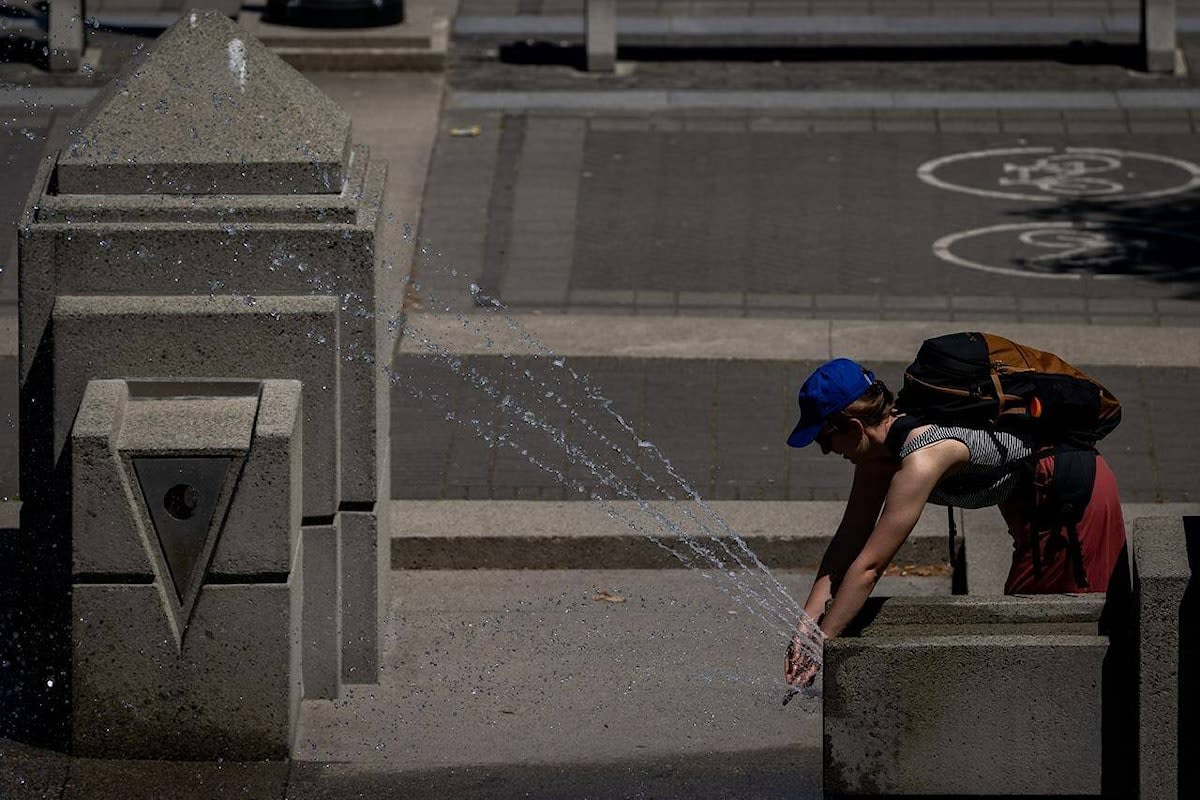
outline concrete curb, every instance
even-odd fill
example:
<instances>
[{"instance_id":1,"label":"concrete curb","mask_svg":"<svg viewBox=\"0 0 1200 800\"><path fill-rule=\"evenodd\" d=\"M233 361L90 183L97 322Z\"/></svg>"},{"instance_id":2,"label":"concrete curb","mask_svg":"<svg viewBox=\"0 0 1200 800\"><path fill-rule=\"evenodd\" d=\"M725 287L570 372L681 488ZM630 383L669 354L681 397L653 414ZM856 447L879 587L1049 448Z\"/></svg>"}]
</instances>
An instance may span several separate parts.
<instances>
[{"instance_id":1,"label":"concrete curb","mask_svg":"<svg viewBox=\"0 0 1200 800\"><path fill-rule=\"evenodd\" d=\"M849 354L862 361L910 361L923 339L953 331L984 330L1054 352L1075 364L1097 366L1200 367L1200 327L1098 326L1062 324L952 321L915 322L911 321L751 319L716 317L638 317L599 315L540 315L536 314L470 315L418 314L408 318L408 331L399 343L398 354L422 354L429 351L423 340L460 355L530 355L548 350L563 357L604 356L636 358L698 359L821 360Z\"/></svg>"},{"instance_id":2,"label":"concrete curb","mask_svg":"<svg viewBox=\"0 0 1200 800\"><path fill-rule=\"evenodd\" d=\"M729 562L723 542L749 565L753 558L743 555L721 526L722 519L770 568L815 569L846 505L840 501L714 501L706 504L710 511L692 501L615 501L606 504L582 501L390 501L390 566L391 570L534 569L654 569L683 567L684 563L648 539L646 533L659 535L663 544L701 563L654 515L678 522L684 531ZM979 595L1001 595L1012 547L1003 521L996 509L958 510L960 532L966 537L969 593ZM929 506L894 562L899 565L941 566L947 563L947 526L943 507ZM1200 514L1200 503L1123 503L1127 530L1140 518ZM702 524L721 541L709 539ZM620 518L610 517L605 508L610 507Z\"/></svg>"},{"instance_id":3,"label":"concrete curb","mask_svg":"<svg viewBox=\"0 0 1200 800\"><path fill-rule=\"evenodd\" d=\"M647 37L669 37L674 44L694 44L697 39L740 37L748 40L763 39L774 42L791 37L803 41L836 36L839 43L865 36L881 43L909 44L936 41L962 42L964 37L985 37L988 42L1015 40L1023 42L1062 41L1074 38L1125 40L1138 35L1141 20L1135 15L1085 16L1022 16L1018 17L964 16L812 15L776 16L678 16L644 17L622 14L617 21L617 32L625 42ZM505 16L458 16L452 29L456 36L583 36L585 27L582 15L517 15ZM1180 17L1176 24L1180 34L1200 30L1200 18Z\"/></svg>"},{"instance_id":4,"label":"concrete curb","mask_svg":"<svg viewBox=\"0 0 1200 800\"><path fill-rule=\"evenodd\" d=\"M689 549L657 516L676 522L685 533L728 563L734 563L725 545L748 565L754 563L733 542L721 521L743 538L765 565L775 568L815 569L844 509L843 502L713 501L705 507L690 501L614 502L488 501L391 501L391 569L653 569L682 567L686 564L648 539L647 534L658 535L663 545L708 568L709 562ZM930 507L896 558L896 564L941 565L947 561L947 531L944 510ZM605 508L611 508L620 518L610 517Z\"/></svg>"},{"instance_id":5,"label":"concrete curb","mask_svg":"<svg viewBox=\"0 0 1200 800\"><path fill-rule=\"evenodd\" d=\"M1189 89L1077 91L738 91L652 90L570 91L533 91L455 92L446 106L452 110L474 110L669 111L699 109L798 111L838 110L1024 110L1107 110L1200 108L1200 90Z\"/></svg>"}]
</instances>

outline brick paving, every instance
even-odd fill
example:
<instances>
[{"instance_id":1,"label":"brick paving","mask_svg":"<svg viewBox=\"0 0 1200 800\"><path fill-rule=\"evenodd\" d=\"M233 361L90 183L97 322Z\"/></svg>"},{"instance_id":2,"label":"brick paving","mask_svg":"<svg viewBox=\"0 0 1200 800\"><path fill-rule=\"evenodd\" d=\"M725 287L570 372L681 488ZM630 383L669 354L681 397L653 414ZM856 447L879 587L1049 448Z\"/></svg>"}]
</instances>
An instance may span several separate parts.
<instances>
[{"instance_id":1,"label":"brick paving","mask_svg":"<svg viewBox=\"0 0 1200 800\"><path fill-rule=\"evenodd\" d=\"M437 357L403 356L395 363L401 387L420 387L420 398L405 388L394 390L392 404L392 487L396 499L586 499L594 493L607 498L688 496L650 449L638 446L634 436L653 443L678 474L708 500L845 500L849 493L851 465L813 449L794 450L783 443L795 420L795 390L817 363L689 359L570 358L563 368L533 357L462 356L462 371L476 377L461 380ZM1194 479L1200 460L1188 438L1178 436L1180 421L1187 418L1200 384L1200 368L1082 367L1110 388L1124 404L1124 421L1099 448L1114 467L1125 502L1191 502L1197 499ZM904 363L869 364L891 387L899 387ZM624 488L626 495L598 481L582 463L581 453L611 473L610 483ZM588 394L584 379L631 428L631 435ZM566 482L529 462L531 456L566 478ZM555 438L559 430L575 452L573 458Z\"/></svg>"},{"instance_id":2,"label":"brick paving","mask_svg":"<svg viewBox=\"0 0 1200 800\"><path fill-rule=\"evenodd\" d=\"M434 248L416 264L431 306L470 307L461 281L447 270L480 276L480 286L513 308L667 314L714 313L756 316L958 319L996 313L1020 321L1193 325L1200 320L1190 287L1197 186L1187 184L1200 170L1200 148L1194 135L1200 110L898 111L668 113L446 112L445 131L480 125L480 137L442 137L435 152L421 234ZM1129 156L1120 200L1084 203L1072 197L1026 200L1018 188L1001 197L983 197L925 183L917 177L918 168L936 158L972 152L1024 149L1031 153L964 161L944 168L951 183L996 192L1013 169L1069 147L1101 148L1177 159L1179 165ZM1068 224L1098 224L1107 238L1092 266L1054 260L1066 247L1054 231ZM1046 280L1029 277L1046 271L1083 272L1082 280ZM960 237L945 256L936 256L935 244L950 235ZM1136 274L1135 280L1091 279L1094 274ZM1162 197L1139 197L1166 189Z\"/></svg>"}]
</instances>

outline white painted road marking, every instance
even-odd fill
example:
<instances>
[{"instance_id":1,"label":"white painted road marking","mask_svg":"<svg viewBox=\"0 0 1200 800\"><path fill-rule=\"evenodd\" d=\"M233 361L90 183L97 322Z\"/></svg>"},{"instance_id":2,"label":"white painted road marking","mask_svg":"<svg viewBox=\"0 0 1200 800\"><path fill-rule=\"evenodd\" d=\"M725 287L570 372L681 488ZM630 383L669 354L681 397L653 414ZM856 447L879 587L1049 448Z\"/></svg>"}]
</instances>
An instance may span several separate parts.
<instances>
[{"instance_id":1,"label":"white painted road marking","mask_svg":"<svg viewBox=\"0 0 1200 800\"><path fill-rule=\"evenodd\" d=\"M1025 222L994 225L957 232L942 237L933 244L933 253L942 260L971 269L1009 276L1077 280L1088 274L1097 279L1120 279L1152 276L1156 278L1178 278L1200 271L1200 264L1193 262L1174 267L1145 262L1147 258L1153 258L1152 248L1156 240L1179 239L1183 254L1200 253L1200 236L1142 226L1092 222ZM1013 261L1027 265L1026 269L985 263L955 252L955 247L969 241L998 234L1008 234L1012 241ZM1027 250L1032 247L1050 251L1019 258L1021 246ZM1128 265L1126 273L1104 272L1108 268Z\"/></svg>"},{"instance_id":2,"label":"white painted road marking","mask_svg":"<svg viewBox=\"0 0 1200 800\"><path fill-rule=\"evenodd\" d=\"M933 159L917 167L917 176L925 183L946 190L1002 199L1052 202L1075 198L1106 201L1154 198L1187 191L1200 185L1200 166L1176 157L1114 149L1082 147L1017 147L964 152ZM993 170L973 179L944 174L973 161L989 160L997 162ZM1130 185L1151 184L1142 191Z\"/></svg>"}]
</instances>

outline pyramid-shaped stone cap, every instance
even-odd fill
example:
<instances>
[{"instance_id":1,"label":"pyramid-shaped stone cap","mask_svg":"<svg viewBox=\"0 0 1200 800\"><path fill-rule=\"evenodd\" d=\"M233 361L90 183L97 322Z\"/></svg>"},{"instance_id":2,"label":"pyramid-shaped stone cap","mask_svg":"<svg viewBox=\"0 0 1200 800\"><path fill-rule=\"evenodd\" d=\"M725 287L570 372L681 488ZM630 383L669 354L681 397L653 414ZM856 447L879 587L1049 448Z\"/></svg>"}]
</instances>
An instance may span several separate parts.
<instances>
[{"instance_id":1,"label":"pyramid-shaped stone cap","mask_svg":"<svg viewBox=\"0 0 1200 800\"><path fill-rule=\"evenodd\" d=\"M141 57L131 62L92 104L82 128L59 154L56 189L61 194L320 194L341 192L350 150L350 117L320 90L227 17L215 11L194 11L185 14Z\"/></svg>"}]
</instances>

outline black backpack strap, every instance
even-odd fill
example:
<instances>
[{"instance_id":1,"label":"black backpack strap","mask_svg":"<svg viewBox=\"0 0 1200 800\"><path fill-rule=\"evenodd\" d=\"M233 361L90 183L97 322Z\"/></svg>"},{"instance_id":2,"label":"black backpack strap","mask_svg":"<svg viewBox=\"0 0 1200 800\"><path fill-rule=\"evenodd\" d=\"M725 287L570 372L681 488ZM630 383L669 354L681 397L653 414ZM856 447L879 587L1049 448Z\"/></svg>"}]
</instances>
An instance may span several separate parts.
<instances>
[{"instance_id":1,"label":"black backpack strap","mask_svg":"<svg viewBox=\"0 0 1200 800\"><path fill-rule=\"evenodd\" d=\"M949 549L949 560L952 566L956 563L956 546L957 531L956 522L954 516L954 505L947 505L948 519Z\"/></svg>"},{"instance_id":2,"label":"black backpack strap","mask_svg":"<svg viewBox=\"0 0 1200 800\"><path fill-rule=\"evenodd\" d=\"M911 414L903 414L894 419L885 439L885 444L894 458L899 459L901 450L909 434L916 428L929 423Z\"/></svg>"},{"instance_id":3,"label":"black backpack strap","mask_svg":"<svg viewBox=\"0 0 1200 800\"><path fill-rule=\"evenodd\" d=\"M1096 453L1095 449L1066 446L1060 446L1055 449L1055 463L1051 512L1057 515L1056 523L1066 528L1068 533L1068 552L1071 559L1077 585L1086 590L1088 585L1077 528L1090 501L1095 480L1096 468Z\"/></svg>"}]
</instances>

